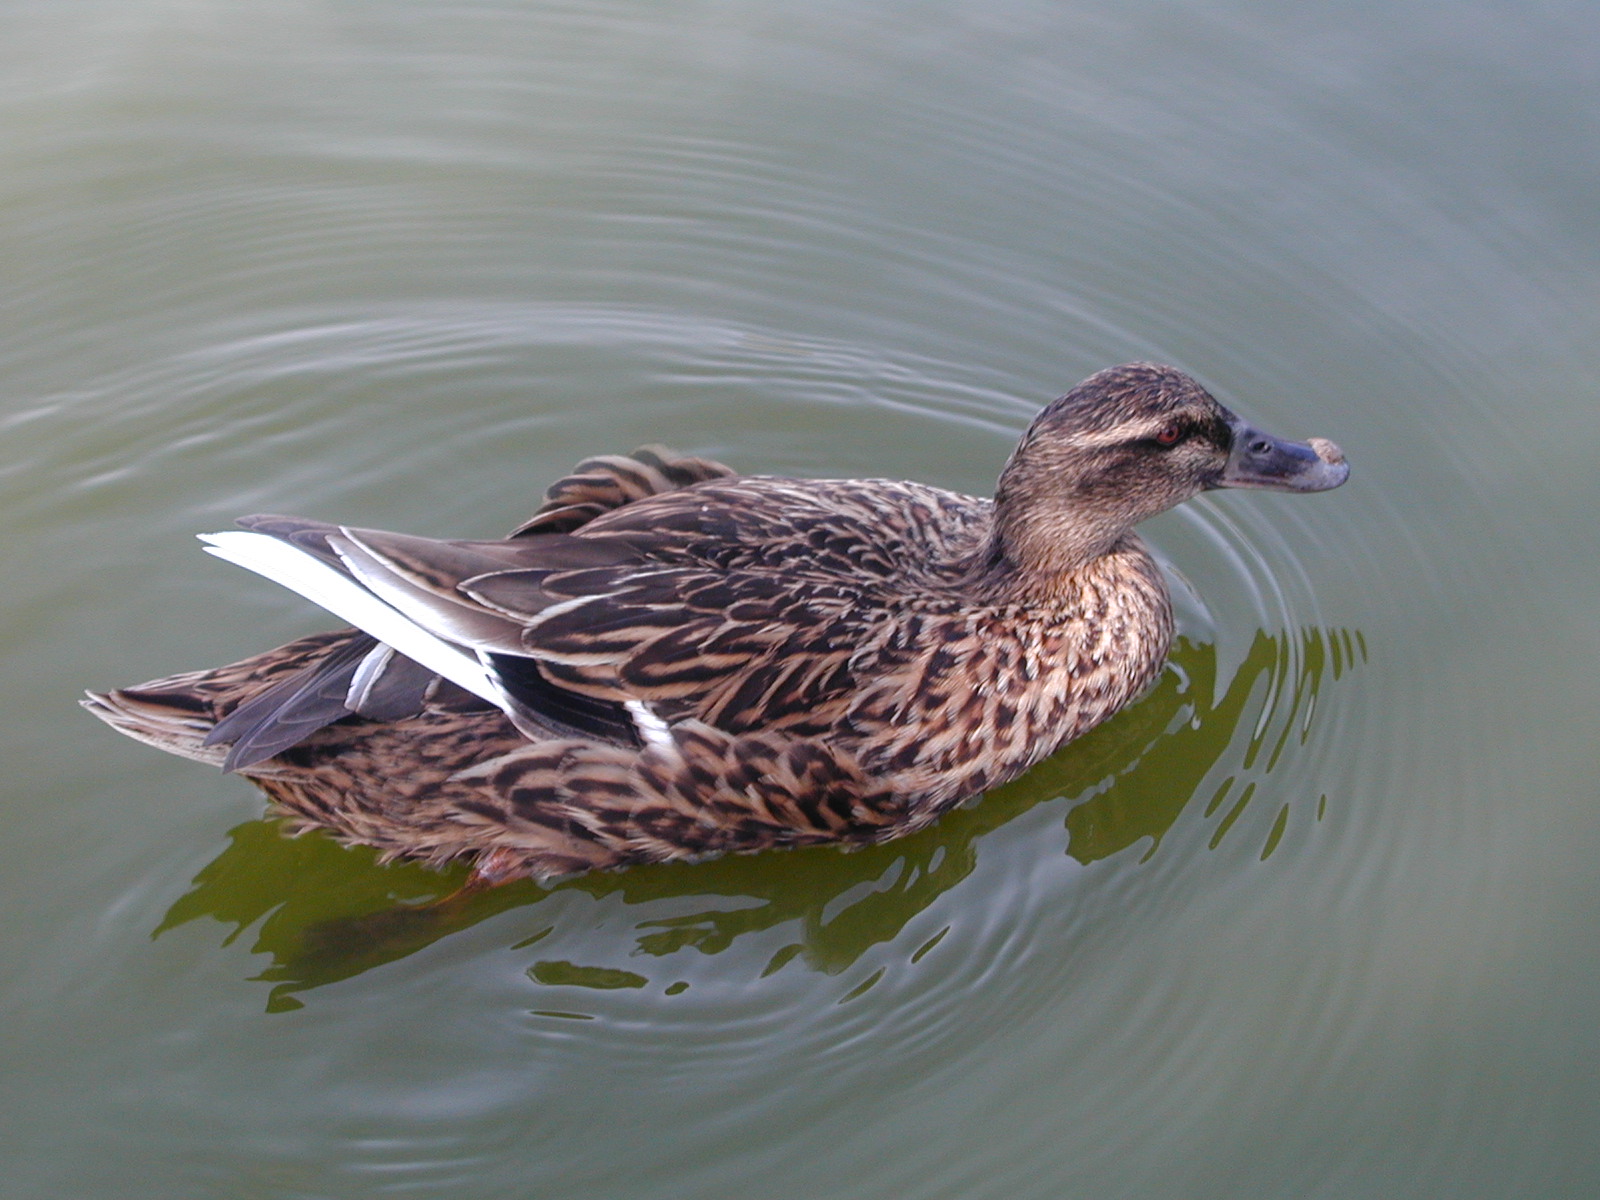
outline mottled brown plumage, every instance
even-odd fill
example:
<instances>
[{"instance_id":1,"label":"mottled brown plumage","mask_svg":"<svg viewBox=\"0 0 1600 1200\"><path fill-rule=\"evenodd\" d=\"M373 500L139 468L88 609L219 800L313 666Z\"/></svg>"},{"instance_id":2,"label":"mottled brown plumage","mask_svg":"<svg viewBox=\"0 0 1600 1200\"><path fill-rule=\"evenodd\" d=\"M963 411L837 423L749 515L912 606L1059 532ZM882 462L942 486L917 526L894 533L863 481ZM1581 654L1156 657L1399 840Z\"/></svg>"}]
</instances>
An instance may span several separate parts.
<instances>
[{"instance_id":1,"label":"mottled brown plumage","mask_svg":"<svg viewBox=\"0 0 1600 1200\"><path fill-rule=\"evenodd\" d=\"M1346 477L1337 448L1279 442L1253 431L1176 369L1135 363L1098 374L1040 413L1020 442L989 501L910 482L741 477L719 464L652 449L587 461L551 488L537 514L503 542L443 542L285 518L247 518L252 537L297 546L304 560L382 598L467 664L449 681L355 629L305 638L235 665L90 696L89 709L128 734L176 753L240 770L303 826L436 863L467 855L485 881L784 846L881 841L921 827L958 802L1015 776L1132 700L1161 670L1173 627L1164 580L1131 526L1211 486L1322 490Z\"/></svg>"}]
</instances>

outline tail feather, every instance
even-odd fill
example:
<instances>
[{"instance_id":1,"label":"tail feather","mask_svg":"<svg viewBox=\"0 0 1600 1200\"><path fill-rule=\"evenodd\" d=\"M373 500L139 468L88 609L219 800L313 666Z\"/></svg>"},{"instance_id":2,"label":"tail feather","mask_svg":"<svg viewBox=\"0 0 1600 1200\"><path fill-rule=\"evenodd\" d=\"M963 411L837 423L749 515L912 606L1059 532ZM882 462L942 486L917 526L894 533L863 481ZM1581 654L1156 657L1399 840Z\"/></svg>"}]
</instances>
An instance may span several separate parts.
<instances>
[{"instance_id":1,"label":"tail feather","mask_svg":"<svg viewBox=\"0 0 1600 1200\"><path fill-rule=\"evenodd\" d=\"M256 697L298 677L302 681L356 640L371 645L358 631L346 629L309 635L271 651L224 667L188 672L102 693L90 691L81 703L92 714L136 740L197 761L223 766L230 749L219 738L212 741L213 730Z\"/></svg>"},{"instance_id":2,"label":"tail feather","mask_svg":"<svg viewBox=\"0 0 1600 1200\"><path fill-rule=\"evenodd\" d=\"M204 741L216 722L209 703L194 690L156 690L146 687L115 689L105 693L88 692L80 703L91 713L128 736L159 749L221 768L228 750L222 745L207 746ZM175 684L187 678L199 679L205 672L195 672L189 677L179 676L162 682Z\"/></svg>"}]
</instances>

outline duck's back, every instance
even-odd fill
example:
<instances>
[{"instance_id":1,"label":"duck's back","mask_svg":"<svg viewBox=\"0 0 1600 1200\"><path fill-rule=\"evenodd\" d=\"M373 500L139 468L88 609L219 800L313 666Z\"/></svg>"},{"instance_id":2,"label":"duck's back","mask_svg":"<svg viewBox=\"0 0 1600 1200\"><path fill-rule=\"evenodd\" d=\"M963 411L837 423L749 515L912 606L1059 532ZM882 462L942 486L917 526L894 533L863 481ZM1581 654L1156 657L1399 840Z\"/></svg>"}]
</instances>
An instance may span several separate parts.
<instances>
[{"instance_id":1,"label":"duck's back","mask_svg":"<svg viewBox=\"0 0 1600 1200\"><path fill-rule=\"evenodd\" d=\"M769 476L734 476L652 495L607 511L584 524L577 535L589 538L623 538L636 543L652 561L673 565L697 564L729 571L778 572L820 580L834 578L868 588L915 590L949 585L990 531L992 502L910 481L799 479Z\"/></svg>"}]
</instances>

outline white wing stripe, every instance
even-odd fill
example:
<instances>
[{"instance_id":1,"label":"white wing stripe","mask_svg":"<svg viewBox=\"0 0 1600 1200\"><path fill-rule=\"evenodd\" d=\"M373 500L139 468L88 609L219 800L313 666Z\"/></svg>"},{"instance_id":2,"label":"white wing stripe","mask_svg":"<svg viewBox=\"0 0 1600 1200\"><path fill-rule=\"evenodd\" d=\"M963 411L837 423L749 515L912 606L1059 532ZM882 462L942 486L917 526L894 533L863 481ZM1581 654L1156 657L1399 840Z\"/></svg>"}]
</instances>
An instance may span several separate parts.
<instances>
[{"instance_id":1,"label":"white wing stripe","mask_svg":"<svg viewBox=\"0 0 1600 1200\"><path fill-rule=\"evenodd\" d=\"M288 588L474 694L504 709L503 697L476 656L437 637L317 558L268 534L246 531L226 531L199 536L209 553L243 567Z\"/></svg>"},{"instance_id":2,"label":"white wing stripe","mask_svg":"<svg viewBox=\"0 0 1600 1200\"><path fill-rule=\"evenodd\" d=\"M345 706L358 713L366 701L371 689L395 655L394 647L381 643L367 654L360 663L347 689Z\"/></svg>"},{"instance_id":3,"label":"white wing stripe","mask_svg":"<svg viewBox=\"0 0 1600 1200\"><path fill-rule=\"evenodd\" d=\"M643 702L638 700L629 700L624 702L625 707L632 717L640 737L647 745L663 750L671 750L675 748L676 742L671 732L669 724Z\"/></svg>"}]
</instances>

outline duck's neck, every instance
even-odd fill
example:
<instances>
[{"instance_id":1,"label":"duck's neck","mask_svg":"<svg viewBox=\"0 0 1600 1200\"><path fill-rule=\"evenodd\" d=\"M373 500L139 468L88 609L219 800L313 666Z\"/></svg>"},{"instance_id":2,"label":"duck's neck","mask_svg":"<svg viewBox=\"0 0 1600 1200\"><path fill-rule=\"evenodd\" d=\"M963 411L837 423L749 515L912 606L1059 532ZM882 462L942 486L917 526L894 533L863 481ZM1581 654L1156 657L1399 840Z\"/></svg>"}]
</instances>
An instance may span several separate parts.
<instances>
[{"instance_id":1,"label":"duck's neck","mask_svg":"<svg viewBox=\"0 0 1600 1200\"><path fill-rule=\"evenodd\" d=\"M1079 595L1087 583L1105 567L1107 557L1128 552L1144 554L1143 544L1132 531L1123 526L1092 530L1072 521L1070 533L1057 527L1031 523L1019 527L999 520L1003 512L997 506L995 524L987 538L964 564L966 585L998 602L1046 602Z\"/></svg>"},{"instance_id":2,"label":"duck's neck","mask_svg":"<svg viewBox=\"0 0 1600 1200\"><path fill-rule=\"evenodd\" d=\"M1109 554L1125 545L1139 545L1125 518L1104 511L1094 503L1073 503L1059 491L1039 495L1009 471L1001 477L993 504L991 530L969 562L970 577L983 584L984 590L1023 599L1060 594L1077 587L1082 576Z\"/></svg>"},{"instance_id":3,"label":"duck's neck","mask_svg":"<svg viewBox=\"0 0 1600 1200\"><path fill-rule=\"evenodd\" d=\"M999 475L989 535L971 562L971 571L986 584L986 590L1019 598L1046 597L1076 589L1084 574L1114 550L1142 545L1133 533L1133 521L1145 515L1137 499L1102 486L1075 468L1075 462L1041 458L1051 445L1037 445L1033 437L1024 437Z\"/></svg>"}]
</instances>

